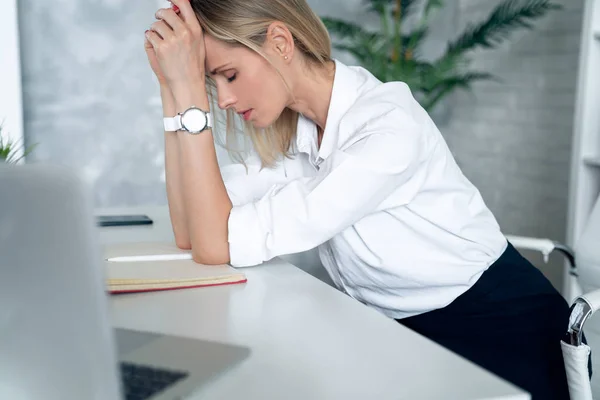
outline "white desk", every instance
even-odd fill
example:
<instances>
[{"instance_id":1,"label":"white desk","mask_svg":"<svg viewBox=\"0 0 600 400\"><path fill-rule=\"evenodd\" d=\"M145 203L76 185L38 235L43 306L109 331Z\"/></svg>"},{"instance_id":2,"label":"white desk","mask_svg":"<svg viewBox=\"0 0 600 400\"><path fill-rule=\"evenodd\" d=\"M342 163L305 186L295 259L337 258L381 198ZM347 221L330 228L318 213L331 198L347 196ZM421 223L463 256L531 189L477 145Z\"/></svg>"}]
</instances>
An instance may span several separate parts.
<instances>
[{"instance_id":1,"label":"white desk","mask_svg":"<svg viewBox=\"0 0 600 400\"><path fill-rule=\"evenodd\" d=\"M114 326L226 342L248 346L252 351L250 358L212 383L197 392L197 399L251 399L262 400L279 399L292 400L379 399L464 399L525 400L531 398L527 394L373 310L348 297L290 264L279 260L274 260L261 266L243 269L249 279L246 284L118 296L111 299ZM167 208L137 208L133 210L97 210L98 213L146 213L156 222L152 227L101 228L102 243L173 240Z\"/></svg>"}]
</instances>

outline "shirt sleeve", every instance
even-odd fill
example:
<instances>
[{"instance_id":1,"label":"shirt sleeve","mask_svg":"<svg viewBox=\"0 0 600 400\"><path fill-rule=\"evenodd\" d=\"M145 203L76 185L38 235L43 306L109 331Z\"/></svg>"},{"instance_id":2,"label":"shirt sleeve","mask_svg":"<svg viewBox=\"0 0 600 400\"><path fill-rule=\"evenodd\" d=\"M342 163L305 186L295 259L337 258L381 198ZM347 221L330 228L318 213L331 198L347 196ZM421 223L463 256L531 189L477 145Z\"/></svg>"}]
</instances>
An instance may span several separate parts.
<instances>
[{"instance_id":1,"label":"shirt sleeve","mask_svg":"<svg viewBox=\"0 0 600 400\"><path fill-rule=\"evenodd\" d=\"M230 257L231 266L240 267L256 265L280 255L305 251L320 245L374 211L391 194L400 190L398 196L407 202L415 195L415 185L407 185L425 159L424 140L421 127L404 113L397 109L384 116L367 124L353 136L359 139L343 150L336 150L327 158L316 177L298 179L284 184L275 185L260 200L233 207L228 221Z\"/></svg>"},{"instance_id":2,"label":"shirt sleeve","mask_svg":"<svg viewBox=\"0 0 600 400\"><path fill-rule=\"evenodd\" d=\"M275 185L285 183L299 177L296 173L296 177L286 170L285 166L281 164L272 168L262 168L258 155L245 160L245 165L241 163L233 163L220 167L222 177L230 199L234 206L245 204L255 201L263 197L267 193L269 189Z\"/></svg>"}]
</instances>

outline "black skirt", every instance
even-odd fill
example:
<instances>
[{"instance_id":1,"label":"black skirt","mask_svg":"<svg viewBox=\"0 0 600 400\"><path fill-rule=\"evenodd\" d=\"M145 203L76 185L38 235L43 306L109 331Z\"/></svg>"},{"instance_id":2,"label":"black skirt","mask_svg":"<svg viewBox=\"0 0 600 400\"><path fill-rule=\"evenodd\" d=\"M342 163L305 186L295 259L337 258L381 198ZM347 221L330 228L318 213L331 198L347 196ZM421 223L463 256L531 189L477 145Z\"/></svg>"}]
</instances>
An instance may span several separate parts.
<instances>
[{"instance_id":1,"label":"black skirt","mask_svg":"<svg viewBox=\"0 0 600 400\"><path fill-rule=\"evenodd\" d=\"M398 320L402 324L527 391L531 394L533 400L569 399L567 383L560 342L567 330L570 310L567 303L540 271L525 259L510 243L505 252L479 279L474 286L446 307L419 315Z\"/></svg>"}]
</instances>

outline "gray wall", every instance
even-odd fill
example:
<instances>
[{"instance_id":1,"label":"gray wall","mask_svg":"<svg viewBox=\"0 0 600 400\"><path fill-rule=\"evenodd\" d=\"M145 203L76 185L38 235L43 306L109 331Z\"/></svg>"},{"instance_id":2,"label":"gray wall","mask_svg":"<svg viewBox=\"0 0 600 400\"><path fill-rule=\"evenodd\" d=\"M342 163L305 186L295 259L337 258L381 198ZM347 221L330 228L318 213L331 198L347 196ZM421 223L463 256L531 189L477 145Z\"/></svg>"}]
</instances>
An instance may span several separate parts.
<instances>
[{"instance_id":1,"label":"gray wall","mask_svg":"<svg viewBox=\"0 0 600 400\"><path fill-rule=\"evenodd\" d=\"M166 204L163 180L163 157L160 102L156 99L157 87L146 61L143 49L143 33L154 20L154 12L162 2L143 0L111 0L99 1L64 0L59 3L30 0L20 0L19 11L23 79L25 132L27 143L40 143L29 161L55 162L79 168L96 186L96 201L99 206L146 204Z\"/></svg>"},{"instance_id":2,"label":"gray wall","mask_svg":"<svg viewBox=\"0 0 600 400\"><path fill-rule=\"evenodd\" d=\"M478 52L474 57L473 67L492 73L502 79L502 83L477 83L472 93L461 93L454 96L450 122L440 127L464 172L480 190L488 205L496 215L505 233L543 237L564 240L566 235L567 204L574 107L583 6L583 0L557 1L565 6L562 11L554 12L537 22L535 31L523 31L499 50ZM479 20L497 4L499 0L462 0L458 3L457 26L462 28L470 21ZM556 285L561 285L561 261L558 257L547 267L540 267Z\"/></svg>"},{"instance_id":3,"label":"gray wall","mask_svg":"<svg viewBox=\"0 0 600 400\"><path fill-rule=\"evenodd\" d=\"M143 32L153 20L153 15L161 0L64 0L60 3L19 0L19 11L23 73L25 132L27 142L40 144L28 161L61 163L81 169L96 186L96 202L99 207L144 204L167 204L164 190L163 139L160 124L161 112L156 85L143 53ZM564 0L565 9L538 22L536 31L519 34L500 50L480 52L475 55L473 66L500 76L503 83L479 83L471 94L459 93L434 116L464 172L478 187L506 233L551 237L561 240L565 236L568 177L576 78L583 0ZM446 9L432 26L432 36L425 53L434 56L442 50L447 40L469 21L481 19L499 0L448 0ZM318 13L352 19L371 26L378 24L376 17L367 18L360 8L361 0L308 0ZM560 280L559 268L545 270L557 285ZM344 61L351 61L346 55L336 54Z\"/></svg>"},{"instance_id":4,"label":"gray wall","mask_svg":"<svg viewBox=\"0 0 600 400\"><path fill-rule=\"evenodd\" d=\"M162 117L157 85L148 66L143 48L143 33L154 20L154 12L165 2L142 0L63 0L57 8L56 3L31 0L20 0L18 5L23 77L25 136L29 144L38 143L36 151L28 158L28 162L51 162L79 168L95 186L96 205L103 207L145 204L165 204ZM358 20L362 13L359 8L360 0L333 0L322 2L312 0L317 12L334 13L345 18ZM365 23L376 24L378 19L362 19Z\"/></svg>"}]
</instances>

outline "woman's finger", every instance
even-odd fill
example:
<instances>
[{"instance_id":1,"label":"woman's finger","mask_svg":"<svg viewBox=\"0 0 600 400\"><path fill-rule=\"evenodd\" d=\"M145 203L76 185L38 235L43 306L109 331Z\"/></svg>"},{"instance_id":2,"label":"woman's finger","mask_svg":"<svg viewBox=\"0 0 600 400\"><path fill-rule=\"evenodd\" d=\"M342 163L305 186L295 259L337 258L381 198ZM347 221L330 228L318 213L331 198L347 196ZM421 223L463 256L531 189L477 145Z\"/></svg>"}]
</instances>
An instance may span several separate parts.
<instances>
[{"instance_id":1,"label":"woman's finger","mask_svg":"<svg viewBox=\"0 0 600 400\"><path fill-rule=\"evenodd\" d=\"M155 16L157 19L165 21L171 28L175 33L180 32L186 29L186 25L182 18L177 15L173 9L160 9L156 12Z\"/></svg>"},{"instance_id":2,"label":"woman's finger","mask_svg":"<svg viewBox=\"0 0 600 400\"><path fill-rule=\"evenodd\" d=\"M155 32L151 30L147 30L145 33L146 40L150 43L155 50L157 49L162 41L162 40L159 35Z\"/></svg>"},{"instance_id":3,"label":"woman's finger","mask_svg":"<svg viewBox=\"0 0 600 400\"><path fill-rule=\"evenodd\" d=\"M160 20L161 21L157 21L152 24L150 30L156 32L164 40L171 39L174 35L173 29L164 21Z\"/></svg>"},{"instance_id":4,"label":"woman's finger","mask_svg":"<svg viewBox=\"0 0 600 400\"><path fill-rule=\"evenodd\" d=\"M153 49L153 45L150 42L147 35L145 33L144 38L144 47L147 49ZM148 32L147 30L146 32Z\"/></svg>"},{"instance_id":5,"label":"woman's finger","mask_svg":"<svg viewBox=\"0 0 600 400\"><path fill-rule=\"evenodd\" d=\"M189 0L171 0L171 3L179 9L179 14L183 20L188 26L199 25L199 23L196 17L195 13L192 8Z\"/></svg>"}]
</instances>

